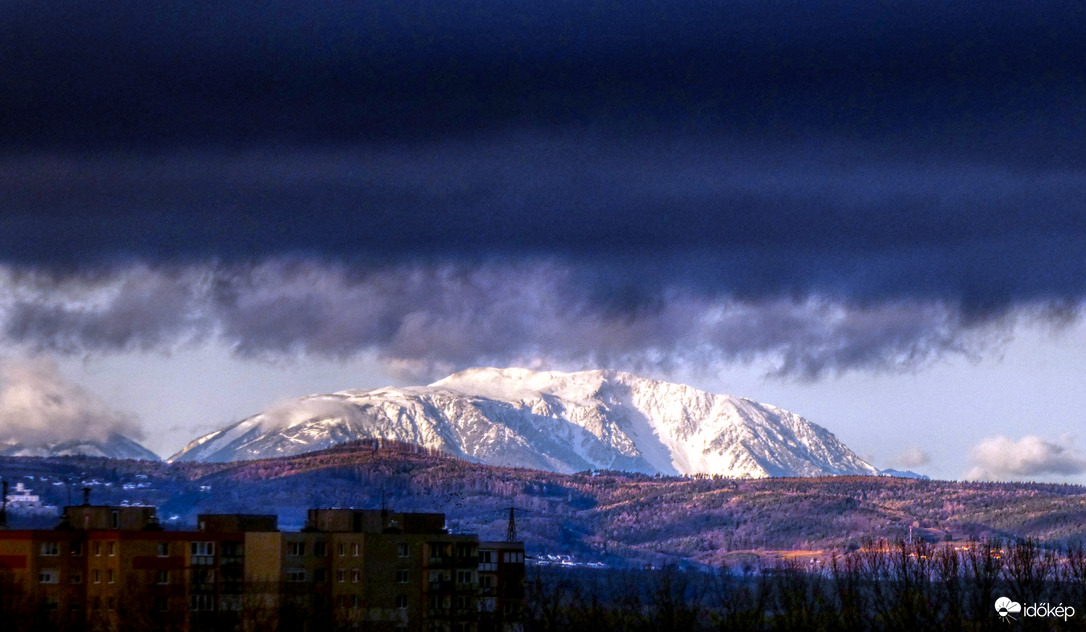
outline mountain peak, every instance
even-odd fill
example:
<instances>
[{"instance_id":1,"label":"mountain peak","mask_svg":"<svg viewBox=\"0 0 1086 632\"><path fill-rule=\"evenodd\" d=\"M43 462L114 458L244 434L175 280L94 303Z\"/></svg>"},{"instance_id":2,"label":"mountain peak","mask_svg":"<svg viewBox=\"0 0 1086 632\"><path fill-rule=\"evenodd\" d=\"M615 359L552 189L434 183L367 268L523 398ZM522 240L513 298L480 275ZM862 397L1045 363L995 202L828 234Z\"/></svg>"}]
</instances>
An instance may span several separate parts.
<instances>
[{"instance_id":1,"label":"mountain peak","mask_svg":"<svg viewBox=\"0 0 1086 632\"><path fill-rule=\"evenodd\" d=\"M716 474L738 477L801 476L879 473L823 428L787 411L747 399L709 393L689 386L645 378L615 370L568 372L486 367L464 370L426 386L346 391L297 399L194 441L170 460L240 460L297 454L354 439L372 438L405 441L479 462L569 472L590 469L609 469L668 474Z\"/></svg>"}]
</instances>

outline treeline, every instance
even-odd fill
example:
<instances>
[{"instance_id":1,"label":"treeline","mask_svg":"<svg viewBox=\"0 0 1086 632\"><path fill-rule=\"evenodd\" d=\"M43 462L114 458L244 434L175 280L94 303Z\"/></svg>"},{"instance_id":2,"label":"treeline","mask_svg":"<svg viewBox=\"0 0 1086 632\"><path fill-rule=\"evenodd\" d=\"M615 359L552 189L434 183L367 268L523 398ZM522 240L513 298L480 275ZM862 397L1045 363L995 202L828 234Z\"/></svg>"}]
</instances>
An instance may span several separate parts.
<instances>
[{"instance_id":1,"label":"treeline","mask_svg":"<svg viewBox=\"0 0 1086 632\"><path fill-rule=\"evenodd\" d=\"M672 631L679 632L740 631L911 632L921 630L1086 630L1086 554L1080 545L1060 550L1043 548L1031 541L1010 543L978 542L957 546L901 541L867 542L855 552L819 563L779 562L762 569L681 570L674 566L651 570L568 570L543 566L529 574L526 632ZM994 608L997 598L1007 597L1024 608L1005 620ZM1033 604L1042 605L1043 616L1025 616Z\"/></svg>"}]
</instances>

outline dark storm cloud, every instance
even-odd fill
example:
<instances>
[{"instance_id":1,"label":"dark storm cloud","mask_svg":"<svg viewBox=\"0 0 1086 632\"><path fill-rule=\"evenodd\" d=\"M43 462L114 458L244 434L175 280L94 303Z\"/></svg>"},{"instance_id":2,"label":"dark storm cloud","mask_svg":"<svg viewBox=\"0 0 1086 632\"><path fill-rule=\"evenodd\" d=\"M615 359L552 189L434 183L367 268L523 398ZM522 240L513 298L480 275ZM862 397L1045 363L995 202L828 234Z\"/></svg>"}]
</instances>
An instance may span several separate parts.
<instances>
[{"instance_id":1,"label":"dark storm cloud","mask_svg":"<svg viewBox=\"0 0 1086 632\"><path fill-rule=\"evenodd\" d=\"M296 141L447 134L505 122L675 122L697 118L784 133L812 126L880 133L950 124L989 131L991 122L1033 127L1009 117L1029 116L1037 107L1074 117L1073 109L1052 100L1081 97L1079 65L1086 37L1080 1L1002 2L968 5L930 0L864 2L734 1L522 2L518 0L385 0L339 3L287 0L269 2L195 0L150 4L133 0L63 0L47 3L13 0L2 8L3 130L14 142L86 145L239 142L268 137ZM1066 121L1055 119L1048 131L1053 138Z\"/></svg>"},{"instance_id":2,"label":"dark storm cloud","mask_svg":"<svg viewBox=\"0 0 1086 632\"><path fill-rule=\"evenodd\" d=\"M61 351L167 348L178 341L220 336L243 355L310 353L344 356L370 349L407 367L548 357L583 363L772 358L771 370L810 377L855 368L918 366L941 353L974 354L1025 312L1075 319L1086 296L1086 111L1086 7L1080 2L712 2L371 1L358 3L62 1L45 3L16 0L0 7L0 254L12 275L39 275L4 297L0 314L8 341Z\"/></svg>"},{"instance_id":3,"label":"dark storm cloud","mask_svg":"<svg viewBox=\"0 0 1086 632\"><path fill-rule=\"evenodd\" d=\"M715 139L687 139L678 147L668 146L665 138L616 141L588 133L518 134L353 149L189 153L169 156L100 156L92 159L38 154L3 159L0 175L0 249L14 262L63 264L79 267L118 257L184 261L210 256L229 261L293 253L365 264L422 259L485 261L489 258L545 256L565 259L581 271L580 281L616 310L635 309L671 286L712 295L763 296L825 294L859 301L909 298L949 300L983 319L1022 302L1079 303L1086 288L1086 171L995 164L985 160L913 159L875 154L872 145L834 144L801 151L794 147L720 143Z\"/></svg>"}]
</instances>

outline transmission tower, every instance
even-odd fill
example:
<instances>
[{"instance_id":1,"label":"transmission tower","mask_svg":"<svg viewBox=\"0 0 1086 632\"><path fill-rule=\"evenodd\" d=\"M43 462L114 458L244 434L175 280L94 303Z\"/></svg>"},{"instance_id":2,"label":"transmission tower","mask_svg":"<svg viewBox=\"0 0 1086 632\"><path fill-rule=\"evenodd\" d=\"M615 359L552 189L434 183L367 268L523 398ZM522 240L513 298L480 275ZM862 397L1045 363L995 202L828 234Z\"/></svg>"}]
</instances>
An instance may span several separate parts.
<instances>
[{"instance_id":1,"label":"transmission tower","mask_svg":"<svg viewBox=\"0 0 1086 632\"><path fill-rule=\"evenodd\" d=\"M515 507L508 507L509 514L507 532L506 541L511 543L518 541L517 528L515 520Z\"/></svg>"}]
</instances>

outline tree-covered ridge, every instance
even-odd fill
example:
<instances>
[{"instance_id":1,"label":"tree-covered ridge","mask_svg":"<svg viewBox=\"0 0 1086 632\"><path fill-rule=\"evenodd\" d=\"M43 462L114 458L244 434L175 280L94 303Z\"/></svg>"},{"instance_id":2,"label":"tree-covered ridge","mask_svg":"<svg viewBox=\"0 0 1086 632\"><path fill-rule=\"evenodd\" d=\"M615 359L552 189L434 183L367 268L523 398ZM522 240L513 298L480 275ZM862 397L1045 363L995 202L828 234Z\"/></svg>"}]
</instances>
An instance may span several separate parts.
<instances>
[{"instance_id":1,"label":"tree-covered ridge","mask_svg":"<svg viewBox=\"0 0 1086 632\"><path fill-rule=\"evenodd\" d=\"M221 464L172 464L85 458L0 458L0 474L11 481L34 475L35 491L53 504L64 505L66 489L92 482L95 503L139 502L159 506L168 524L191 524L198 512L278 512L284 529L300 527L306 508L321 506L379 507L382 503L401 510L446 512L450 528L496 539L505 537L509 506L516 507L519 534L532 554L571 554L579 559L612 562L693 562L717 566L767 551L805 551L813 555L856 549L866 537L939 542L991 537L1006 539L1032 538L1043 544L1086 543L1086 487L1031 483L971 483L875 477L828 477L805 479L730 479L710 477L655 477L617 472L587 472L569 475L472 463L404 444L370 441L288 458Z\"/></svg>"}]
</instances>

